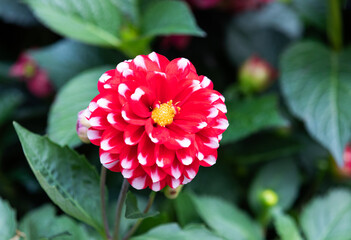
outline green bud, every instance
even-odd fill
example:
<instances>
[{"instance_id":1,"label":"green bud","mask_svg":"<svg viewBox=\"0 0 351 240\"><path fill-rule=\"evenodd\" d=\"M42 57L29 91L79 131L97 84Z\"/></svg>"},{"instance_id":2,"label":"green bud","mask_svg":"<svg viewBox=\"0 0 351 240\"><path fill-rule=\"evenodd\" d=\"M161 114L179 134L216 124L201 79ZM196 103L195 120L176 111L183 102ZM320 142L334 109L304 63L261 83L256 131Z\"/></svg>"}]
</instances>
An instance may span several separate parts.
<instances>
[{"instance_id":1,"label":"green bud","mask_svg":"<svg viewBox=\"0 0 351 240\"><path fill-rule=\"evenodd\" d=\"M182 189L183 185L182 185L178 186L178 187L174 189L168 186L165 187L164 192L165 196L170 199L174 199L177 198Z\"/></svg>"},{"instance_id":2,"label":"green bud","mask_svg":"<svg viewBox=\"0 0 351 240\"><path fill-rule=\"evenodd\" d=\"M277 205L278 201L279 201L279 197L278 197L277 193L270 189L266 189L260 193L260 199L262 204L267 207L272 207L276 205Z\"/></svg>"}]
</instances>

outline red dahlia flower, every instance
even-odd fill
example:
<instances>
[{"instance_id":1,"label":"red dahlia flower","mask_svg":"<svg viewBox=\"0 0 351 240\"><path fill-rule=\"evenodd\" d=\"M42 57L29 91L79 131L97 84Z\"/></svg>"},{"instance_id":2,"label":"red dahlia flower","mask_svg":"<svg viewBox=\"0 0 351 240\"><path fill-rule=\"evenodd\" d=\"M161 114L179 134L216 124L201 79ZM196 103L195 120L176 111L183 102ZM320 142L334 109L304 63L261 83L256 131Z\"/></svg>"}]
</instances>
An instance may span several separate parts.
<instances>
[{"instance_id":1,"label":"red dahlia flower","mask_svg":"<svg viewBox=\"0 0 351 240\"><path fill-rule=\"evenodd\" d=\"M221 135L228 127L224 97L218 92L213 89L213 83L206 76L198 76L194 67L186 58L180 58L170 61L164 56L154 53L147 55L139 55L135 59L119 63L116 68L105 72L98 81L99 94L90 102L86 116L91 126L88 131L88 137L93 144L100 146L100 160L105 167L113 171L120 172L135 189L143 189L148 187L155 191L159 191L167 185L173 188L189 182L196 176L200 165L207 167L215 164Z\"/></svg>"}]
</instances>

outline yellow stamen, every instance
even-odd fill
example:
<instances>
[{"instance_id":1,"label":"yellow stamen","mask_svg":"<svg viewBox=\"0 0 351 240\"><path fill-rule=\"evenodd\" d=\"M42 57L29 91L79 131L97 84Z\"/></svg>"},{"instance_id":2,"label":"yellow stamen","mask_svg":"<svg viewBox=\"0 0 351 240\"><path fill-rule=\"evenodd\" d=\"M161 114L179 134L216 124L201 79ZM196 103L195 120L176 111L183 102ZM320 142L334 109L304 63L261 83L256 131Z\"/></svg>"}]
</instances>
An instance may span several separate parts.
<instances>
[{"instance_id":1,"label":"yellow stamen","mask_svg":"<svg viewBox=\"0 0 351 240\"><path fill-rule=\"evenodd\" d=\"M158 124L159 126L164 127L167 125L171 124L176 113L176 110L174 106L173 105L172 100L171 100L166 103L161 104L159 107L154 108L152 112L151 117L154 121L154 122Z\"/></svg>"}]
</instances>

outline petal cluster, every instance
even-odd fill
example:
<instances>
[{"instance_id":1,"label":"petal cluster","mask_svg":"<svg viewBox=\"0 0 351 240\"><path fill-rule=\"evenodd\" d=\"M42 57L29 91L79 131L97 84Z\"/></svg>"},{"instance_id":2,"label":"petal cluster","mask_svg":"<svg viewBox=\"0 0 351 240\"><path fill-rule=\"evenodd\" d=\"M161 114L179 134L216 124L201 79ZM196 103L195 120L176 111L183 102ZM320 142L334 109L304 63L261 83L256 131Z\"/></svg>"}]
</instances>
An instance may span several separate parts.
<instances>
[{"instance_id":1,"label":"petal cluster","mask_svg":"<svg viewBox=\"0 0 351 240\"><path fill-rule=\"evenodd\" d=\"M120 172L135 189L143 189L147 187L155 191L159 191L167 185L173 188L189 182L196 176L200 165L207 167L215 164L221 135L228 127L224 97L218 92L214 90L212 81L204 76L198 76L194 67L186 58L180 58L170 61L163 56L153 52L148 55L140 55L133 59L118 64L116 68L105 72L98 81L99 94L90 102L86 116L91 126L88 131L88 137L91 142L100 147L100 160L105 167L113 171Z\"/></svg>"}]
</instances>

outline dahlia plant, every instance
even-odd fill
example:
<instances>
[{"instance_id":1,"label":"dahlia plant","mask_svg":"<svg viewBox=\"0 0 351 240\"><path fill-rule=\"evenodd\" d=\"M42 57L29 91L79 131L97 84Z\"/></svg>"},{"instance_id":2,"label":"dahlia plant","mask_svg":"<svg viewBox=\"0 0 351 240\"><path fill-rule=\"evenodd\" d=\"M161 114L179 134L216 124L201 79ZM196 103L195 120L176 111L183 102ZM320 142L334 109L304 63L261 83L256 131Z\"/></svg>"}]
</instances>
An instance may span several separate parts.
<instances>
[{"instance_id":1,"label":"dahlia plant","mask_svg":"<svg viewBox=\"0 0 351 240\"><path fill-rule=\"evenodd\" d=\"M0 0L0 145L0 240L185 240L259 240L270 239L293 240L350 240L351 212L351 127L351 50L347 47L350 42L349 0L64 0Z\"/></svg>"},{"instance_id":2,"label":"dahlia plant","mask_svg":"<svg viewBox=\"0 0 351 240\"><path fill-rule=\"evenodd\" d=\"M154 191L159 191L167 185L174 188L192 181L201 166L208 167L216 163L217 155L217 149L223 133L228 128L228 122L225 115L227 111L222 94L214 90L212 81L208 77L198 75L195 68L190 61L184 58L178 58L170 61L165 57L154 52L147 55L140 55L131 60L119 63L116 68L105 72L99 79L98 84L99 94L90 102L86 115L90 125L87 136L92 143L100 147L100 160L103 166L115 172L120 172L135 189L143 189L148 187Z\"/></svg>"}]
</instances>

